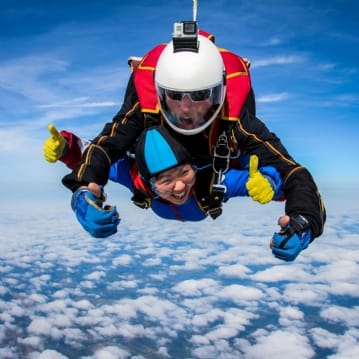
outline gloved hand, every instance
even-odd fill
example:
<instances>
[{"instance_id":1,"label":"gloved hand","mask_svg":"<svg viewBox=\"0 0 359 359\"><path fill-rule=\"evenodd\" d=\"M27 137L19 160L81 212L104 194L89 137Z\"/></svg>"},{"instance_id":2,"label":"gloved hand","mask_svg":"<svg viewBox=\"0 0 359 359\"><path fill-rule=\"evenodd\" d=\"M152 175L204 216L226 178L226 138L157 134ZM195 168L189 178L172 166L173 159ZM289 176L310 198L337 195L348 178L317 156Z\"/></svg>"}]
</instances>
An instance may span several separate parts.
<instances>
[{"instance_id":1,"label":"gloved hand","mask_svg":"<svg viewBox=\"0 0 359 359\"><path fill-rule=\"evenodd\" d=\"M43 150L44 156L46 161L53 163L55 162L65 154L66 148L67 143L63 136L59 133L53 124L49 124L48 129L48 130L51 135L44 143Z\"/></svg>"},{"instance_id":2,"label":"gloved hand","mask_svg":"<svg viewBox=\"0 0 359 359\"><path fill-rule=\"evenodd\" d=\"M253 200L263 204L270 202L274 196L274 190L271 184L269 179L258 171L258 157L255 155L251 155L250 159L249 168L249 176L246 185L247 190L249 195Z\"/></svg>"},{"instance_id":3,"label":"gloved hand","mask_svg":"<svg viewBox=\"0 0 359 359\"><path fill-rule=\"evenodd\" d=\"M106 199L101 188L101 193L100 197L95 196L89 189L88 187L81 187L72 194L71 206L76 215L79 222L86 231L94 237L99 238L107 237L117 232L117 227L120 222L120 218L115 206L111 206L107 205L103 207L103 204Z\"/></svg>"},{"instance_id":4,"label":"gloved hand","mask_svg":"<svg viewBox=\"0 0 359 359\"><path fill-rule=\"evenodd\" d=\"M296 214L298 215L288 216L283 216L279 219L279 223L282 227L279 233L274 233L273 237L271 241L270 246L272 250L273 255L278 258L287 261L293 261L298 255L301 251L307 248L311 240L311 231L309 223L304 216Z\"/></svg>"}]
</instances>

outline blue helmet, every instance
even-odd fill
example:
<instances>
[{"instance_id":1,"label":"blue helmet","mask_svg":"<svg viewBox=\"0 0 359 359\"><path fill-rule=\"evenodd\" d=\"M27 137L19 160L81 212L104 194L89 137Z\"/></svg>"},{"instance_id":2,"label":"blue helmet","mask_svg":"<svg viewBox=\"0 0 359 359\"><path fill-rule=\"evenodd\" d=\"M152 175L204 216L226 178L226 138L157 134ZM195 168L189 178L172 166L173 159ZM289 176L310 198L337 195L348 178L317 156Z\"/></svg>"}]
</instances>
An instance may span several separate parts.
<instances>
[{"instance_id":1,"label":"blue helmet","mask_svg":"<svg viewBox=\"0 0 359 359\"><path fill-rule=\"evenodd\" d=\"M174 139L167 129L162 126L156 126L145 130L139 138L136 148L136 161L140 175L144 179L148 181L153 177L164 171L182 164L188 163L192 163L192 159L191 156L184 146Z\"/></svg>"}]
</instances>

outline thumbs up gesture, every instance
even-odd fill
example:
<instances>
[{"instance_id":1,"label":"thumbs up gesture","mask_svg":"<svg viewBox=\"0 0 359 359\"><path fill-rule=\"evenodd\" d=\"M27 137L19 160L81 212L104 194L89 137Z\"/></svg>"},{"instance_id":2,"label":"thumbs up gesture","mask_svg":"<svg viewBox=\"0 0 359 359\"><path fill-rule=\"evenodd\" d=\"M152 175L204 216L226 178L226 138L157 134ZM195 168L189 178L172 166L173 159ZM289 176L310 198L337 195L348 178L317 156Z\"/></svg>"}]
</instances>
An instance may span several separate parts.
<instances>
[{"instance_id":1,"label":"thumbs up gesture","mask_svg":"<svg viewBox=\"0 0 359 359\"><path fill-rule=\"evenodd\" d=\"M255 155L251 155L250 159L249 168L249 176L246 185L247 190L249 195L253 200L263 204L270 202L273 198L274 194L274 190L269 178L263 175L258 169L258 157Z\"/></svg>"},{"instance_id":2,"label":"thumbs up gesture","mask_svg":"<svg viewBox=\"0 0 359 359\"><path fill-rule=\"evenodd\" d=\"M64 151L66 147L66 141L64 138L58 131L53 124L48 125L48 130L51 136L44 142L43 151L45 160L51 163L55 162L64 155Z\"/></svg>"}]
</instances>

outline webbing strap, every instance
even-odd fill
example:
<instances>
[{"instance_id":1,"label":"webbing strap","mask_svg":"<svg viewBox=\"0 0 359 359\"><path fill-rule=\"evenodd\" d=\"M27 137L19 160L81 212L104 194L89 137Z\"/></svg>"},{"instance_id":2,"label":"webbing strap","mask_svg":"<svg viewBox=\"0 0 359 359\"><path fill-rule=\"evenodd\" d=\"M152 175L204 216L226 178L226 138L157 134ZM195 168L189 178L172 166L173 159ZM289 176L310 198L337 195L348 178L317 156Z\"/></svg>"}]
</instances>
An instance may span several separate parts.
<instances>
[{"instance_id":1,"label":"webbing strap","mask_svg":"<svg viewBox=\"0 0 359 359\"><path fill-rule=\"evenodd\" d=\"M135 205L143 209L147 209L151 207L151 198L140 190L136 188L134 188L133 195L131 199Z\"/></svg>"},{"instance_id":2,"label":"webbing strap","mask_svg":"<svg viewBox=\"0 0 359 359\"><path fill-rule=\"evenodd\" d=\"M215 219L218 217L222 214L222 204L226 190L226 186L222 185L213 184L212 186L212 190L209 197L209 205L208 214L212 217L210 218Z\"/></svg>"},{"instance_id":3,"label":"webbing strap","mask_svg":"<svg viewBox=\"0 0 359 359\"><path fill-rule=\"evenodd\" d=\"M227 189L225 185L222 184L223 178L223 174L227 171L229 167L230 155L230 150L228 137L232 126L228 126L227 131L225 130L219 135L217 141L214 152L213 160L213 164L214 178L209 197L209 201L208 214L214 219L215 219L222 214L222 203L224 199L224 195Z\"/></svg>"}]
</instances>

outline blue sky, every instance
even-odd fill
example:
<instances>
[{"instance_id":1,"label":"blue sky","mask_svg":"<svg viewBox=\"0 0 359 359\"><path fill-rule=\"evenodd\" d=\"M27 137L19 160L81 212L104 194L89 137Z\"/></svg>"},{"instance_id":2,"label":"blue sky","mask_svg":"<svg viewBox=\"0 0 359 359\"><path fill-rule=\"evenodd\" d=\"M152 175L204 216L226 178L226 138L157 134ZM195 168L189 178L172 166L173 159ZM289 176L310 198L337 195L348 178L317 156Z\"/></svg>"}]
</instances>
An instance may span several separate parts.
<instances>
[{"instance_id":1,"label":"blue sky","mask_svg":"<svg viewBox=\"0 0 359 359\"><path fill-rule=\"evenodd\" d=\"M119 109L128 76L127 57L131 55L142 55L158 43L170 41L173 22L192 18L192 0L122 2L118 1L17 1L3 1L0 17L1 32L0 73L0 142L1 183L9 187L22 185L25 181L35 188L62 188L53 185L68 171L60 164L50 165L42 158L42 144L47 135L47 126L51 121L60 129L68 129L88 138L94 137ZM218 46L230 49L251 60L252 78L257 98L258 115L281 139L295 159L308 167L315 177L319 185L356 183L359 177L359 166L355 156L359 151L359 116L358 65L359 27L356 14L358 6L355 1L275 1L201 0L199 4L197 17L200 27L215 34Z\"/></svg>"},{"instance_id":2,"label":"blue sky","mask_svg":"<svg viewBox=\"0 0 359 359\"><path fill-rule=\"evenodd\" d=\"M48 137L47 126L51 121L60 129L68 129L88 138L94 137L119 109L128 77L127 56L142 55L158 43L170 41L173 21L192 19L192 0L158 1L154 0L130 2L123 1L3 1L0 16L0 137L1 185L25 192L24 184L30 185L34 191L50 191L63 195L64 191L58 180L68 171L60 164L50 165L42 158L42 143ZM359 79L358 68L359 27L357 22L358 4L354 1L275 1L201 0L199 4L197 17L200 27L215 34L218 45L231 50L251 60L252 79L257 98L257 114L281 139L296 160L309 168L320 186L356 183L359 173L356 155L359 151L358 130L359 99L358 88Z\"/></svg>"},{"instance_id":3,"label":"blue sky","mask_svg":"<svg viewBox=\"0 0 359 359\"><path fill-rule=\"evenodd\" d=\"M0 22L0 185L2 189L0 207L0 357L6 359L109 359L176 358L261 359L265 352L269 358L338 359L359 357L359 266L358 233L359 214L357 185L359 176L358 159L358 56L359 34L357 22L358 6L356 1L243 1L199 0L198 16L200 27L215 34L218 44L250 59L259 117L279 136L294 158L310 169L323 193L328 215L324 233L290 264L273 258L268 244L273 232L278 230L277 219L283 212L284 204L275 202L262 206L246 198L225 203L224 215L214 222L210 219L199 223L182 223L165 221L132 205L129 193L113 183L107 186L110 202L117 205L122 218L118 233L106 239L94 239L82 230L69 206L71 194L59 181L68 171L61 163L49 164L43 159L42 148L49 122L88 138L94 137L119 109L129 74L127 56L142 55L158 43L170 40L173 22L192 18L192 0L149 1L18 1L1 1Z\"/></svg>"}]
</instances>

